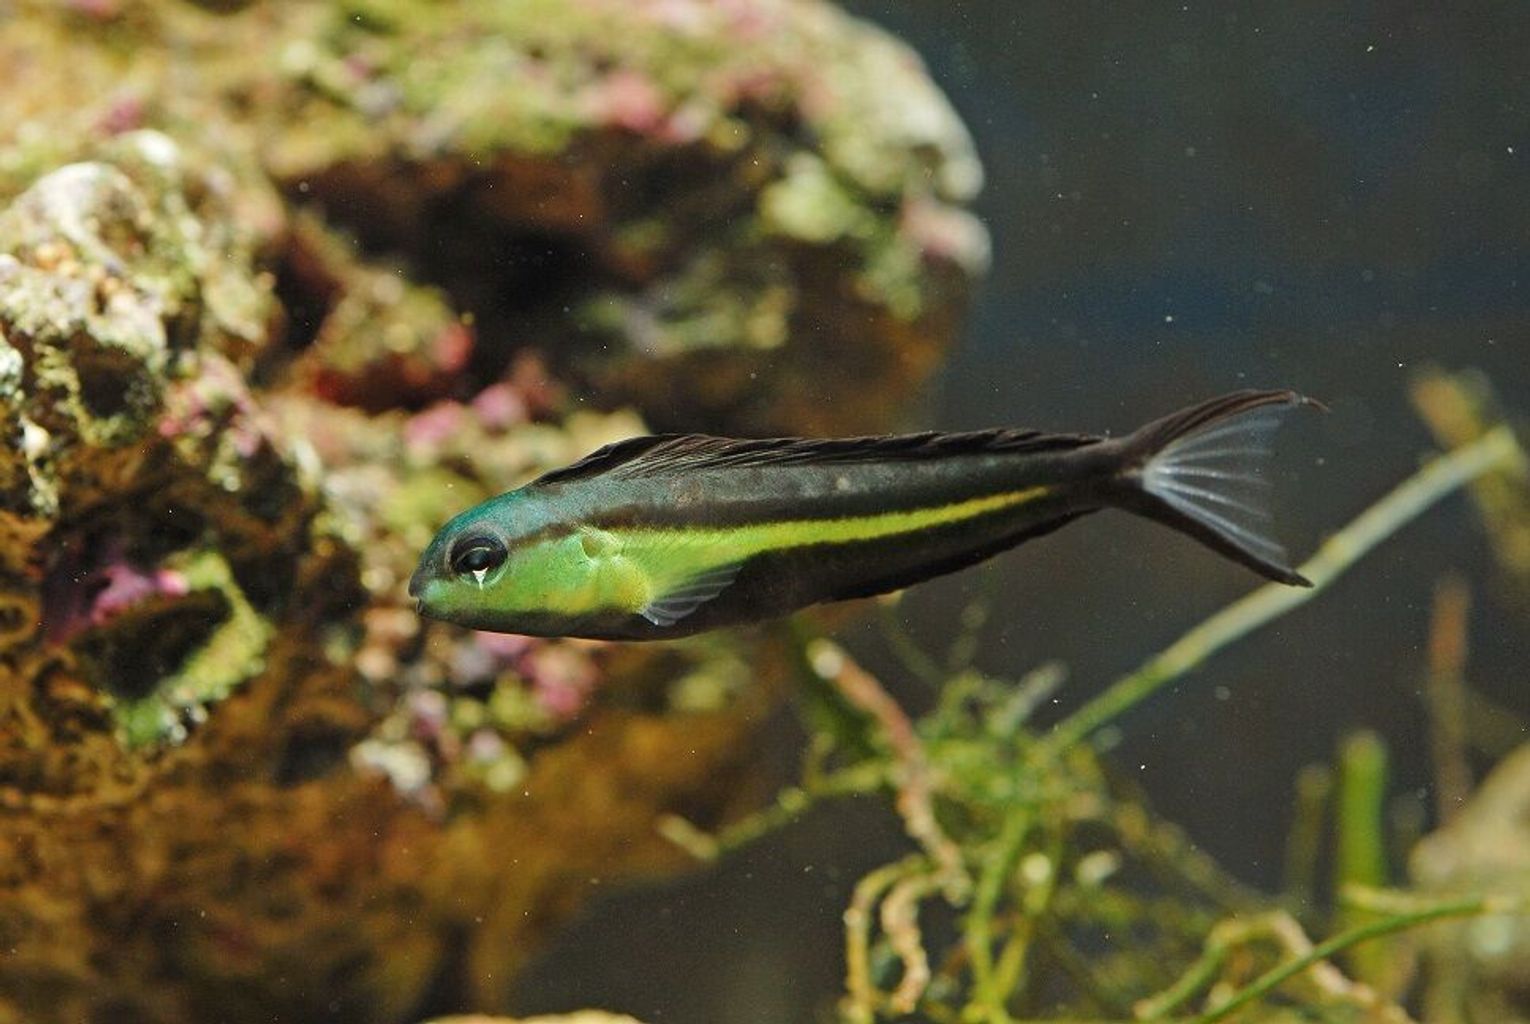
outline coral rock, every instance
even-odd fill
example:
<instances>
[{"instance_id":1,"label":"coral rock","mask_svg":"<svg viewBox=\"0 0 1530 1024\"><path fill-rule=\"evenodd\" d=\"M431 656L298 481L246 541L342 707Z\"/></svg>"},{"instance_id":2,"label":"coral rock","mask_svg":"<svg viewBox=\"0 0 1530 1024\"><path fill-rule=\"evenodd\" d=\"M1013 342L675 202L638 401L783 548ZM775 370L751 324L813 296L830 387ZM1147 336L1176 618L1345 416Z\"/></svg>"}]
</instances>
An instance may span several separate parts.
<instances>
[{"instance_id":1,"label":"coral rock","mask_svg":"<svg viewBox=\"0 0 1530 1024\"><path fill-rule=\"evenodd\" d=\"M1449 893L1497 893L1519 898L1530 896L1530 755L1530 746L1522 746L1500 763L1453 820L1420 842L1409 859L1412 875L1421 888ZM1489 1020L1506 1024L1530 1022L1530 923L1523 914L1502 913L1440 927L1430 944L1431 972L1425 1003L1429 1020Z\"/></svg>"},{"instance_id":2,"label":"coral rock","mask_svg":"<svg viewBox=\"0 0 1530 1024\"><path fill-rule=\"evenodd\" d=\"M516 968L601 883L685 864L657 826L667 814L716 825L744 788L757 728L795 664L766 634L643 648L475 634L417 617L404 589L417 553L451 514L610 441L657 426L726 431L869 431L889 426L942 355L987 248L982 228L962 209L981 177L966 133L906 47L820 2L645 0L414 5L410 0L202 2L12 0L0 27L0 334L0 950L0 1021L405 1021L438 1006L501 1006Z\"/></svg>"},{"instance_id":3,"label":"coral rock","mask_svg":"<svg viewBox=\"0 0 1530 1024\"><path fill-rule=\"evenodd\" d=\"M531 1018L510 1018L473 1015L438 1018L426 1024L642 1024L633 1017L597 1011L583 1011L569 1014L542 1016Z\"/></svg>"}]
</instances>

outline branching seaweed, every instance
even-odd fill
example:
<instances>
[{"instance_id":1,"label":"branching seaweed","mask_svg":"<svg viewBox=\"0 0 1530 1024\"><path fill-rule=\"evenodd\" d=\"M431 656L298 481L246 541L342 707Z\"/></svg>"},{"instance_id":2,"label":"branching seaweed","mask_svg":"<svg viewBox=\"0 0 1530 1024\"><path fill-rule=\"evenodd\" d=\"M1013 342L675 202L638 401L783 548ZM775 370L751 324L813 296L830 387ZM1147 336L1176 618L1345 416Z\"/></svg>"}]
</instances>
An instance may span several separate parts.
<instances>
[{"instance_id":1,"label":"branching seaweed","mask_svg":"<svg viewBox=\"0 0 1530 1024\"><path fill-rule=\"evenodd\" d=\"M1062 668L1051 664L1018 681L992 678L973 668L974 637L986 613L982 606L964 616L963 637L944 658L923 651L889 613L884 619L890 646L911 674L936 690L936 705L920 719L911 719L875 677L829 641L800 636L805 699L817 728L803 784L780 793L774 805L713 837L676 818L665 823L666 835L698 856L709 858L789 822L818 800L875 792L890 794L915 851L862 877L845 912L846 983L838 1017L849 1024L913 1018L964 1024L1015 1024L1021 1020L1193 1022L1335 1020L1404 1024L1411 968L1381 970L1395 950L1375 948L1376 941L1451 919L1527 912L1526 898L1472 893L1427 895L1386 891L1385 748L1371 736L1347 744L1337 774L1316 766L1301 775L1283 901L1241 885L1145 806L1099 759L1092 735L1229 645L1319 595L1366 553L1445 496L1494 474L1517 479L1525 473L1526 454L1507 426L1457 427L1451 447L1330 538L1300 570L1315 584L1310 590L1267 585L1220 611L1045 732L1027 726L1032 712L1063 682ZM1431 705L1442 710L1436 761L1460 791L1462 747L1477 740L1472 721L1493 716L1460 682L1465 606L1462 584L1446 584L1439 593L1428 673ZM1323 890L1318 875L1330 819L1338 833L1332 912L1320 912ZM952 935L920 927L923 905L938 900L957 912ZM1510 530L1506 485L1490 490L1499 534Z\"/></svg>"}]
</instances>

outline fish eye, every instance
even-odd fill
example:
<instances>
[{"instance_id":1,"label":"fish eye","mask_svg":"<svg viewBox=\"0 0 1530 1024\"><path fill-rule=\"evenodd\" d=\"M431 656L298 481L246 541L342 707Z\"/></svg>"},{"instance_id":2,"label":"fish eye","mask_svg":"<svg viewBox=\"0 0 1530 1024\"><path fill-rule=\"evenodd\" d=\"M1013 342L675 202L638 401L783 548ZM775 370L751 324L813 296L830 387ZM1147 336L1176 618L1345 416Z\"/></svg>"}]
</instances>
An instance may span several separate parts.
<instances>
[{"instance_id":1,"label":"fish eye","mask_svg":"<svg viewBox=\"0 0 1530 1024\"><path fill-rule=\"evenodd\" d=\"M450 563L453 571L458 575L481 574L499 566L507 558L507 551L504 544L494 536L480 535L467 538L456 545L450 557Z\"/></svg>"}]
</instances>

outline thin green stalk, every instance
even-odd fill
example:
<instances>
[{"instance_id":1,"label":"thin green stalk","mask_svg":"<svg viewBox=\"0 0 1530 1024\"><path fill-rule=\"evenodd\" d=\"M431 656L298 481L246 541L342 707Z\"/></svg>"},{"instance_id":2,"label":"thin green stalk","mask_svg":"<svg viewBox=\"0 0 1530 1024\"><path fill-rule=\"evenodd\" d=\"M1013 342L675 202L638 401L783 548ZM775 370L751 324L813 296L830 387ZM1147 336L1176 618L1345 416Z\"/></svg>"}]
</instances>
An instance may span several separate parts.
<instances>
[{"instance_id":1,"label":"thin green stalk","mask_svg":"<svg viewBox=\"0 0 1530 1024\"><path fill-rule=\"evenodd\" d=\"M1215 1024L1226 1019L1247 1005L1263 997L1292 977L1360 943L1443 919L1474 916L1487 912L1490 901L1482 897L1446 902L1389 916L1347 930L1315 946L1306 953L1270 970L1245 987L1224 1003L1194 1019L1193 1024Z\"/></svg>"},{"instance_id":2,"label":"thin green stalk","mask_svg":"<svg viewBox=\"0 0 1530 1024\"><path fill-rule=\"evenodd\" d=\"M818 804L837 799L870 794L887 786L886 774L879 765L855 765L822 778L810 786L786 788L779 792L774 803L714 834L707 833L679 815L665 815L658 820L657 829L661 835L699 861L712 862L724 855L794 823Z\"/></svg>"},{"instance_id":3,"label":"thin green stalk","mask_svg":"<svg viewBox=\"0 0 1530 1024\"><path fill-rule=\"evenodd\" d=\"M1007 992L1001 990L995 975L992 926L996 907L1005 885L1014 870L1031 822L1031 816L1027 810L1015 810L1005 821L995 849L984 865L975 889L972 907L966 916L965 936L973 970L974 1006L990 1024L1009 1024L1010 1020L1006 1007Z\"/></svg>"},{"instance_id":4,"label":"thin green stalk","mask_svg":"<svg viewBox=\"0 0 1530 1024\"><path fill-rule=\"evenodd\" d=\"M1293 816L1293 822L1289 830L1285 857L1283 901L1299 918L1311 912L1316 892L1318 864L1322 851L1333 781L1332 773L1328 766L1321 764L1310 764L1301 769L1296 776Z\"/></svg>"},{"instance_id":5,"label":"thin green stalk","mask_svg":"<svg viewBox=\"0 0 1530 1024\"><path fill-rule=\"evenodd\" d=\"M980 575L978 592L961 611L959 619L960 629L947 652L945 659L946 674L950 676L970 669L980 646L983 628L989 620L998 588L999 575L991 566Z\"/></svg>"},{"instance_id":6,"label":"thin green stalk","mask_svg":"<svg viewBox=\"0 0 1530 1024\"><path fill-rule=\"evenodd\" d=\"M1385 817L1389 775L1387 750L1379 735L1370 731L1360 731L1346 738L1340 747L1336 826L1337 836L1335 860L1336 890L1352 883L1373 888L1386 884L1388 876Z\"/></svg>"},{"instance_id":7,"label":"thin green stalk","mask_svg":"<svg viewBox=\"0 0 1530 1024\"><path fill-rule=\"evenodd\" d=\"M1389 777L1387 747L1376 733L1362 730L1346 738L1340 746L1335 830L1336 834L1334 868L1336 892L1352 884L1375 889L1388 881L1386 811ZM1350 952L1345 965L1352 976L1376 989L1385 990L1390 958L1385 950L1367 946ZM1346 927L1357 926L1375 918L1368 910L1346 905L1337 912L1337 923Z\"/></svg>"},{"instance_id":8,"label":"thin green stalk","mask_svg":"<svg viewBox=\"0 0 1530 1024\"><path fill-rule=\"evenodd\" d=\"M1023 900L1020 917L1001 953L995 970L995 988L1007 997L1019 989L1037 924L1046 913L1056 891L1064 857L1065 836L1062 828L1053 823L1051 837L1046 854L1050 868L1046 878L1041 884L1027 891Z\"/></svg>"},{"instance_id":9,"label":"thin green stalk","mask_svg":"<svg viewBox=\"0 0 1530 1024\"><path fill-rule=\"evenodd\" d=\"M1465 671L1468 653L1468 626L1471 602L1471 592L1465 579L1457 573L1451 572L1442 577L1436 585L1429 633L1428 670L1425 677L1424 694L1430 722L1430 750L1433 769L1436 820L1447 825L1465 805L1472 788L1472 773L1467 753L1468 744Z\"/></svg>"},{"instance_id":10,"label":"thin green stalk","mask_svg":"<svg viewBox=\"0 0 1530 1024\"><path fill-rule=\"evenodd\" d=\"M1135 1016L1145 1022L1161 1022L1168 1014L1181 1007L1213 984L1222 970L1231 951L1230 944L1219 943L1214 945L1209 944L1204 954L1171 986L1155 996L1140 1002L1135 1009Z\"/></svg>"},{"instance_id":11,"label":"thin green stalk","mask_svg":"<svg viewBox=\"0 0 1530 1024\"><path fill-rule=\"evenodd\" d=\"M1307 589L1269 583L1221 610L1058 724L1044 741L1054 752L1068 748L1154 693L1167 683L1191 671L1226 646L1312 599L1378 544L1447 495L1485 473L1517 464L1526 457L1509 427L1498 427L1471 443L1437 457L1329 539L1300 570L1314 585Z\"/></svg>"}]
</instances>

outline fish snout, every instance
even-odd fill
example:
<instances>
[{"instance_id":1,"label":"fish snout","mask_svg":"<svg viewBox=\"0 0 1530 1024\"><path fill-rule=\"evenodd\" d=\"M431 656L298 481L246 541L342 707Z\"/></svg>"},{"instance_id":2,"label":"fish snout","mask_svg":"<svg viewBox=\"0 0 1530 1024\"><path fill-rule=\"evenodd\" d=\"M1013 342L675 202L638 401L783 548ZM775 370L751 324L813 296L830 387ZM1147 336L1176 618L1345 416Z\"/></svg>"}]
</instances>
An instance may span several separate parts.
<instances>
[{"instance_id":1,"label":"fish snout","mask_svg":"<svg viewBox=\"0 0 1530 1024\"><path fill-rule=\"evenodd\" d=\"M425 571L423 566L416 569L410 579L408 587L408 595L413 598L417 599L421 598L423 589L427 580Z\"/></svg>"}]
</instances>

